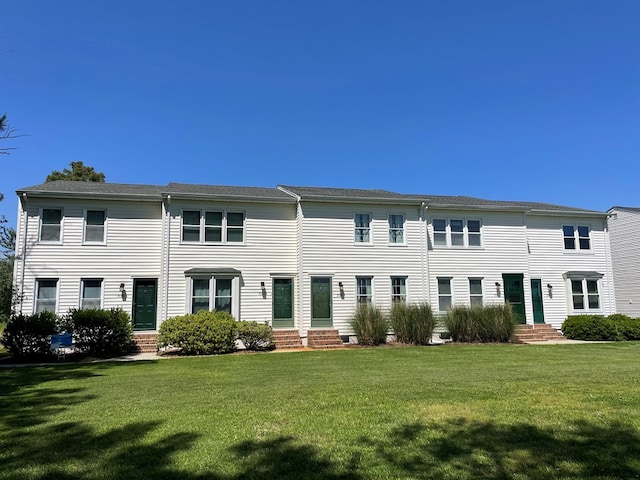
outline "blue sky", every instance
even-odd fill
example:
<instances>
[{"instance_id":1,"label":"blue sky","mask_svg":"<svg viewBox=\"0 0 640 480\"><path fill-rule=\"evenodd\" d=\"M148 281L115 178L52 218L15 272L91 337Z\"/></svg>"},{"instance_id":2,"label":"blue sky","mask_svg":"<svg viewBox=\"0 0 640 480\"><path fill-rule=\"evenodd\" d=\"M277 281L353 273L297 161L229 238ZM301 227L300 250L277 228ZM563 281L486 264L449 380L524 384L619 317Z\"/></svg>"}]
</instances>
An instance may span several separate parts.
<instances>
[{"instance_id":1,"label":"blue sky","mask_svg":"<svg viewBox=\"0 0 640 480\"><path fill-rule=\"evenodd\" d=\"M11 125L29 136L13 140L14 154L1 157L0 189L5 195L0 210L15 225L16 189L41 183L52 170L61 170L77 159L105 173L109 182L163 184L175 182L274 187L278 184L387 189L407 193L469 195L492 199L541 201L604 211L613 205L640 206L637 190L640 183L640 2L636 0L374 1L212 1L112 0L108 2L23 0L4 3L0 20L0 112L8 114Z\"/></svg>"}]
</instances>

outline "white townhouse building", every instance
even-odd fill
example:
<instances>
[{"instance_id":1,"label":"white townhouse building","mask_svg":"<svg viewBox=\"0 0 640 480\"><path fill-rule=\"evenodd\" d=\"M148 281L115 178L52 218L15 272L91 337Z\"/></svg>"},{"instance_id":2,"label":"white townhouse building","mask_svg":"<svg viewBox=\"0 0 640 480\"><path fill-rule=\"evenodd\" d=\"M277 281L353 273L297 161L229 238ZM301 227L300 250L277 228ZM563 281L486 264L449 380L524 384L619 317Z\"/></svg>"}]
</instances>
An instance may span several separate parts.
<instances>
[{"instance_id":1,"label":"white townhouse building","mask_svg":"<svg viewBox=\"0 0 640 480\"><path fill-rule=\"evenodd\" d=\"M26 314L50 309L62 315L71 308L120 307L129 312L136 332L154 334L166 318L204 309L228 311L238 319L266 322L279 331L295 332L304 342L315 331L332 330L345 339L353 333L348 320L359 302L369 302L387 309L395 302L429 302L436 313L444 313L450 306L511 302L520 322L533 325L547 323L558 329L567 315L585 313L612 314L615 308L607 213L540 203L493 201L469 197L410 195L387 191L285 186L273 188L172 184L160 186L57 181L18 190L19 203L14 277L20 299L15 309Z\"/></svg>"},{"instance_id":2,"label":"white townhouse building","mask_svg":"<svg viewBox=\"0 0 640 480\"><path fill-rule=\"evenodd\" d=\"M614 279L616 304L615 309L618 313L634 317L640 317L640 236L640 208L615 206L609 210L610 217L609 222L611 242L611 250Z\"/></svg>"}]
</instances>

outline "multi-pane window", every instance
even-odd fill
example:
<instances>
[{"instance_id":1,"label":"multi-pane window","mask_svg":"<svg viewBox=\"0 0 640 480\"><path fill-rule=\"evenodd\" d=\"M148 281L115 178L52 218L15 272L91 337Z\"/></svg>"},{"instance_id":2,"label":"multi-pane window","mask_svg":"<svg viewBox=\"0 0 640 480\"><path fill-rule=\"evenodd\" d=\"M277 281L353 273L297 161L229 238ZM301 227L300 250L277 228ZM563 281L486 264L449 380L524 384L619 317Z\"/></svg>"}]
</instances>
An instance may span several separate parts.
<instances>
[{"instance_id":1,"label":"multi-pane window","mask_svg":"<svg viewBox=\"0 0 640 480\"><path fill-rule=\"evenodd\" d=\"M57 290L58 279L40 279L36 281L36 294L35 313L46 311L56 312Z\"/></svg>"},{"instance_id":2,"label":"multi-pane window","mask_svg":"<svg viewBox=\"0 0 640 480\"><path fill-rule=\"evenodd\" d=\"M356 299L358 304L372 304L372 277L356 277Z\"/></svg>"},{"instance_id":3,"label":"multi-pane window","mask_svg":"<svg viewBox=\"0 0 640 480\"><path fill-rule=\"evenodd\" d=\"M470 306L483 306L483 286L481 278L469 278L470 302Z\"/></svg>"},{"instance_id":4,"label":"multi-pane window","mask_svg":"<svg viewBox=\"0 0 640 480\"><path fill-rule=\"evenodd\" d=\"M448 219L436 218L432 220L433 232L433 245L443 247L448 246L455 247L482 247L481 232L481 221L470 219Z\"/></svg>"},{"instance_id":5,"label":"multi-pane window","mask_svg":"<svg viewBox=\"0 0 640 480\"><path fill-rule=\"evenodd\" d=\"M438 299L439 311L444 312L448 310L452 307L452 299L451 278L437 278L438 288Z\"/></svg>"},{"instance_id":6,"label":"multi-pane window","mask_svg":"<svg viewBox=\"0 0 640 480\"><path fill-rule=\"evenodd\" d=\"M571 283L572 298L573 310L600 310L600 303L598 285L598 281L594 279L572 279Z\"/></svg>"},{"instance_id":7,"label":"multi-pane window","mask_svg":"<svg viewBox=\"0 0 640 480\"><path fill-rule=\"evenodd\" d=\"M85 243L105 243L105 232L106 212L103 210L87 210L85 217L85 226L84 239Z\"/></svg>"},{"instance_id":8,"label":"multi-pane window","mask_svg":"<svg viewBox=\"0 0 640 480\"><path fill-rule=\"evenodd\" d=\"M199 210L183 210L182 215L182 242L207 243L241 243L244 241L245 215L241 212L209 211L202 212Z\"/></svg>"},{"instance_id":9,"label":"multi-pane window","mask_svg":"<svg viewBox=\"0 0 640 480\"><path fill-rule=\"evenodd\" d=\"M196 313L202 310L210 310L213 304L213 310L232 313L232 278L225 278L212 277L210 278L192 278L191 313Z\"/></svg>"},{"instance_id":10,"label":"multi-pane window","mask_svg":"<svg viewBox=\"0 0 640 480\"><path fill-rule=\"evenodd\" d=\"M100 309L102 301L102 279L86 279L81 281L81 294L80 309Z\"/></svg>"},{"instance_id":11,"label":"multi-pane window","mask_svg":"<svg viewBox=\"0 0 640 480\"><path fill-rule=\"evenodd\" d=\"M391 214L388 216L389 230L389 243L394 244L405 244L404 225L404 215L400 214Z\"/></svg>"},{"instance_id":12,"label":"multi-pane window","mask_svg":"<svg viewBox=\"0 0 640 480\"><path fill-rule=\"evenodd\" d=\"M354 215L355 230L354 235L354 239L356 243L371 243L371 214L366 214L358 213Z\"/></svg>"},{"instance_id":13,"label":"multi-pane window","mask_svg":"<svg viewBox=\"0 0 640 480\"><path fill-rule=\"evenodd\" d=\"M46 209L42 209L40 232L40 242L61 242L61 237L62 209Z\"/></svg>"},{"instance_id":14,"label":"multi-pane window","mask_svg":"<svg viewBox=\"0 0 640 480\"><path fill-rule=\"evenodd\" d=\"M391 298L392 304L402 304L406 303L406 295L407 297L406 288L406 277L391 277Z\"/></svg>"},{"instance_id":15,"label":"multi-pane window","mask_svg":"<svg viewBox=\"0 0 640 480\"><path fill-rule=\"evenodd\" d=\"M583 250L590 250L590 232L588 226L581 226L565 225L562 227L564 240L564 248L567 250L574 250L578 249Z\"/></svg>"}]
</instances>

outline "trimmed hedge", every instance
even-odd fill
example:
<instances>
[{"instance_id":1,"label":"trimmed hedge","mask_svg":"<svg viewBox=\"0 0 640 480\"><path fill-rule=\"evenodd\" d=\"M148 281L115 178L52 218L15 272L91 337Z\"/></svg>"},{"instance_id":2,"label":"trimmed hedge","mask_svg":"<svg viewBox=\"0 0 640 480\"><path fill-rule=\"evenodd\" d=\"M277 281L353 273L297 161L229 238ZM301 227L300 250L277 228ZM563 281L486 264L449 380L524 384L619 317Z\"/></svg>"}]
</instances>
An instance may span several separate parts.
<instances>
[{"instance_id":1,"label":"trimmed hedge","mask_svg":"<svg viewBox=\"0 0 640 480\"><path fill-rule=\"evenodd\" d=\"M386 339L389 326L388 322L384 315L383 311L372 305L367 303L358 305L354 313L351 318L350 323L358 340L359 344L372 346L386 343Z\"/></svg>"},{"instance_id":2,"label":"trimmed hedge","mask_svg":"<svg viewBox=\"0 0 640 480\"><path fill-rule=\"evenodd\" d=\"M119 308L113 308L109 310L103 309L72 309L64 320L65 330L72 332L75 342L75 348L79 351L89 355L103 357L121 355L131 350L133 339L133 331L128 313Z\"/></svg>"},{"instance_id":3,"label":"trimmed hedge","mask_svg":"<svg viewBox=\"0 0 640 480\"><path fill-rule=\"evenodd\" d=\"M466 343L481 342L508 342L515 329L514 317L511 305L503 304L470 307L466 306L456 306L447 312L443 318L444 323L453 341Z\"/></svg>"},{"instance_id":4,"label":"trimmed hedge","mask_svg":"<svg viewBox=\"0 0 640 480\"><path fill-rule=\"evenodd\" d=\"M237 337L243 344L247 350L253 350L257 351L262 350L269 350L275 347L273 331L269 325L265 324L261 324L254 321L241 321L237 323Z\"/></svg>"},{"instance_id":5,"label":"trimmed hedge","mask_svg":"<svg viewBox=\"0 0 640 480\"><path fill-rule=\"evenodd\" d=\"M629 341L640 340L640 318L634 318L621 314L614 314L606 317L616 325L619 334L622 335L623 339Z\"/></svg>"},{"instance_id":6,"label":"trimmed hedge","mask_svg":"<svg viewBox=\"0 0 640 480\"><path fill-rule=\"evenodd\" d=\"M389 315L389 321L398 341L404 343L420 345L426 345L430 343L436 323L435 317L430 306L426 303L408 305L403 303L397 303L392 306Z\"/></svg>"},{"instance_id":7,"label":"trimmed hedge","mask_svg":"<svg viewBox=\"0 0 640 480\"><path fill-rule=\"evenodd\" d=\"M0 343L6 347L13 358L23 359L36 359L46 357L51 355L50 346L50 336L54 334L58 331L57 326L58 318L54 312L45 311L28 316L23 314L17 314L11 317L8 322L0 339Z\"/></svg>"},{"instance_id":8,"label":"trimmed hedge","mask_svg":"<svg viewBox=\"0 0 640 480\"><path fill-rule=\"evenodd\" d=\"M622 314L614 314L607 317L600 315L576 315L570 316L566 319L561 328L565 337L571 339L590 341L609 341L640 340L640 319L635 319Z\"/></svg>"},{"instance_id":9,"label":"trimmed hedge","mask_svg":"<svg viewBox=\"0 0 640 480\"><path fill-rule=\"evenodd\" d=\"M222 354L236 351L237 325L233 317L228 312L214 312L202 310L196 314L189 314L170 318L161 324L158 337L158 348L172 347L178 348L180 353L186 355Z\"/></svg>"}]
</instances>

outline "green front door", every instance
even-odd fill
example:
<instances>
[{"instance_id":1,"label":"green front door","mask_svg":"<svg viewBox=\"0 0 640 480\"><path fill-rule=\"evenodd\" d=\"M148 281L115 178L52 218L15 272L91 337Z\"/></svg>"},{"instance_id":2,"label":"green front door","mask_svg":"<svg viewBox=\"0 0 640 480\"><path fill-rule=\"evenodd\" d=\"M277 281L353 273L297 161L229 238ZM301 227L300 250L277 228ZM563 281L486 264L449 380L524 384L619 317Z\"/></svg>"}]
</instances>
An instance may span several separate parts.
<instances>
[{"instance_id":1,"label":"green front door","mask_svg":"<svg viewBox=\"0 0 640 480\"><path fill-rule=\"evenodd\" d=\"M133 304L133 318L132 322L134 330L155 330L156 326L157 283L156 279L134 279Z\"/></svg>"},{"instance_id":2,"label":"green front door","mask_svg":"<svg viewBox=\"0 0 640 480\"><path fill-rule=\"evenodd\" d=\"M289 278L277 278L273 280L273 315L272 328L291 328L294 326L293 305L293 279Z\"/></svg>"},{"instance_id":3,"label":"green front door","mask_svg":"<svg viewBox=\"0 0 640 480\"><path fill-rule=\"evenodd\" d=\"M523 278L523 274L503 274L504 294L505 302L508 302L512 307L515 317L516 323L522 324L526 324L525 311L524 293Z\"/></svg>"},{"instance_id":4,"label":"green front door","mask_svg":"<svg viewBox=\"0 0 640 480\"><path fill-rule=\"evenodd\" d=\"M541 279L531 279L531 287L532 301L534 321L535 324L544 324L543 300Z\"/></svg>"},{"instance_id":5,"label":"green front door","mask_svg":"<svg viewBox=\"0 0 640 480\"><path fill-rule=\"evenodd\" d=\"M332 327L331 304L331 277L313 277L311 280L311 327Z\"/></svg>"}]
</instances>

